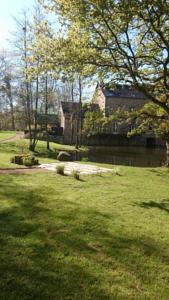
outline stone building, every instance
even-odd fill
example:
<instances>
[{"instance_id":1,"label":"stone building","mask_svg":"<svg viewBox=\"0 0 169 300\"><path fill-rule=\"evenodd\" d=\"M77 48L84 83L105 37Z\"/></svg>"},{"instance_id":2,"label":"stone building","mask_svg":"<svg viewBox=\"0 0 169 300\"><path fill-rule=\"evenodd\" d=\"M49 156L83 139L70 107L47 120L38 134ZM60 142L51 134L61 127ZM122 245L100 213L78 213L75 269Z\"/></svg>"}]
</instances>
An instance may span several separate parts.
<instances>
[{"instance_id":1,"label":"stone building","mask_svg":"<svg viewBox=\"0 0 169 300\"><path fill-rule=\"evenodd\" d=\"M80 104L76 102L61 102L59 113L60 125L63 129L63 143L66 144L70 144L75 143L77 130L78 119L78 115L80 112Z\"/></svg>"},{"instance_id":2,"label":"stone building","mask_svg":"<svg viewBox=\"0 0 169 300\"><path fill-rule=\"evenodd\" d=\"M105 86L98 85L95 92L90 109L95 111L100 109L105 116L109 116L115 111L119 108L121 108L128 111L137 110L144 106L148 101L144 94L128 85L117 85L115 89L111 89ZM106 128L103 132L95 136L87 137L83 135L82 142L88 145L106 146L147 146L155 146L164 144L160 140L155 138L151 131L146 134L142 134L128 139L126 134L133 128L133 124L126 125L122 125L117 122L112 122L112 124ZM81 126L78 119L82 120L85 115L85 108L81 109L81 105L76 102L61 102L59 113L59 118L60 126L63 131L63 137L62 142L65 144L71 144L76 142L77 131L77 127Z\"/></svg>"},{"instance_id":3,"label":"stone building","mask_svg":"<svg viewBox=\"0 0 169 300\"><path fill-rule=\"evenodd\" d=\"M95 94L94 94L92 102L98 105L99 109L102 111L105 116L109 116L120 108L129 111L137 110L141 108L149 101L143 93L128 85L118 85L117 84L115 88L111 88L105 85L100 85L98 84L96 88ZM141 134L133 137L129 139L127 137L127 133L133 128L134 124L122 125L117 122L112 122L112 124L106 127L102 133L96 136L91 137L88 141L88 145L110 145L121 146L119 145L128 146L146 146L150 147L159 146L163 145L163 143L160 139L156 139L151 130L146 134Z\"/></svg>"},{"instance_id":4,"label":"stone building","mask_svg":"<svg viewBox=\"0 0 169 300\"><path fill-rule=\"evenodd\" d=\"M111 114L119 108L123 108L129 111L133 109L137 109L142 108L144 104L148 102L148 100L145 96L144 94L128 85L117 85L115 89L111 89L109 88L103 87L100 85L98 85L93 99L93 102L99 105L100 109L104 112L105 116L109 116Z\"/></svg>"},{"instance_id":5,"label":"stone building","mask_svg":"<svg viewBox=\"0 0 169 300\"><path fill-rule=\"evenodd\" d=\"M128 111L137 110L144 106L148 101L144 94L128 85L117 85L115 89L111 89L104 86L98 85L96 89L96 91L93 98L93 103L97 104L102 112L103 112L105 116L109 116L112 114L120 108ZM107 132L110 133L122 133L127 132L131 129L132 125L131 123L129 126L124 126L118 125L118 123L117 122L113 122L109 128L107 128Z\"/></svg>"}]
</instances>

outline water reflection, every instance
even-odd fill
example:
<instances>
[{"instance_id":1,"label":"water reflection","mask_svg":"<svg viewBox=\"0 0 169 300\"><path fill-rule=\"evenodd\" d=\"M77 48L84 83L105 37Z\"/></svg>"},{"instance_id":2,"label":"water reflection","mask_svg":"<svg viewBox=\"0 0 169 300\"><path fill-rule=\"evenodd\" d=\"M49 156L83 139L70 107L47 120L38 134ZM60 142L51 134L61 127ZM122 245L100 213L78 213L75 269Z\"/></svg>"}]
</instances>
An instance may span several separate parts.
<instances>
[{"instance_id":1,"label":"water reflection","mask_svg":"<svg viewBox=\"0 0 169 300\"><path fill-rule=\"evenodd\" d=\"M115 165L125 165L129 166L148 167L156 167L160 166L164 163L165 159L165 149L162 149L158 148L154 149L138 147L90 147L89 151L81 156L81 160L85 158L92 162L107 163Z\"/></svg>"}]
</instances>

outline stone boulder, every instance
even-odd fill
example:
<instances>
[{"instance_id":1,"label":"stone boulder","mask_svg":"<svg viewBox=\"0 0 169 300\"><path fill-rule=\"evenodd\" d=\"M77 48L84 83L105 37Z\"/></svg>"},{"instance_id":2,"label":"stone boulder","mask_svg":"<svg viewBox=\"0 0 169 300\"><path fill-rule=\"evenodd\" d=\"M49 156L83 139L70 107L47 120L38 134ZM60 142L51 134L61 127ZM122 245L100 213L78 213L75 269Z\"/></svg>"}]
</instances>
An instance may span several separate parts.
<instances>
[{"instance_id":1,"label":"stone boulder","mask_svg":"<svg viewBox=\"0 0 169 300\"><path fill-rule=\"evenodd\" d=\"M72 156L69 152L63 151L59 152L59 153L57 157L57 160L62 161L72 161Z\"/></svg>"}]
</instances>

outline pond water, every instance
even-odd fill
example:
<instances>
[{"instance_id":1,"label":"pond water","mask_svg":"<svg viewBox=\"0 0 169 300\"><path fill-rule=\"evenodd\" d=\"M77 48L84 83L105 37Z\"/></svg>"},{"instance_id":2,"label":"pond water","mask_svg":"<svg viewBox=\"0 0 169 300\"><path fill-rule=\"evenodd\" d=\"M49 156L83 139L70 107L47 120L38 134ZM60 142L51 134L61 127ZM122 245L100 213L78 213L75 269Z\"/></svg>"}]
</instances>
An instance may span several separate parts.
<instances>
[{"instance_id":1,"label":"pond water","mask_svg":"<svg viewBox=\"0 0 169 300\"><path fill-rule=\"evenodd\" d=\"M80 160L88 160L92 162L105 163L107 163L115 165L125 165L129 166L146 167L158 167L163 165L165 161L165 149L159 148L154 148L132 147L90 147L88 152L86 153L81 154Z\"/></svg>"}]
</instances>

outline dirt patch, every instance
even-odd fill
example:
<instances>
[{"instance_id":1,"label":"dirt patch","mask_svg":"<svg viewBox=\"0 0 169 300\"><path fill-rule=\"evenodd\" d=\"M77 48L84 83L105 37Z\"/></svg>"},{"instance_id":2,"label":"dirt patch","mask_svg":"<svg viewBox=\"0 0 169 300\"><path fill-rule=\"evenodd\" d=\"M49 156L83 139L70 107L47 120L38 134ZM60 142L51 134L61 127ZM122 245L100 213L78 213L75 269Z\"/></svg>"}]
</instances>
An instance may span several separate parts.
<instances>
[{"instance_id":1,"label":"dirt patch","mask_svg":"<svg viewBox=\"0 0 169 300\"><path fill-rule=\"evenodd\" d=\"M11 142L19 140L23 138L24 137L24 133L22 132L18 132L13 136L11 137L0 141L0 144Z\"/></svg>"},{"instance_id":2,"label":"dirt patch","mask_svg":"<svg viewBox=\"0 0 169 300\"><path fill-rule=\"evenodd\" d=\"M18 168L10 169L12 168L7 168L5 169L0 169L0 175L3 174L17 174L32 173L43 173L48 171L48 170L37 168Z\"/></svg>"}]
</instances>

